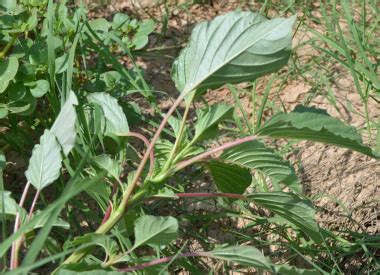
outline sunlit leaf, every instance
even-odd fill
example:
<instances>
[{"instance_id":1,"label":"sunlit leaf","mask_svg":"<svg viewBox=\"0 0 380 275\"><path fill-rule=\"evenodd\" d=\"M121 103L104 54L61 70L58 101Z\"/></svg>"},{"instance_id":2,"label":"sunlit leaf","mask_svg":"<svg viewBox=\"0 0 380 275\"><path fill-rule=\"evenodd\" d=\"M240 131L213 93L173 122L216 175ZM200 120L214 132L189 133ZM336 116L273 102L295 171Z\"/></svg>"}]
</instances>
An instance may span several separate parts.
<instances>
[{"instance_id":1,"label":"sunlit leaf","mask_svg":"<svg viewBox=\"0 0 380 275\"><path fill-rule=\"evenodd\" d=\"M275 138L290 138L315 141L330 144L360 152L369 156L376 158L380 158L380 155L376 154L372 149L364 145L361 137L355 128L344 123L339 120L328 115L325 110L312 107L307 107L299 105L290 113L280 113L271 117L258 132L259 135L268 136Z\"/></svg>"},{"instance_id":2,"label":"sunlit leaf","mask_svg":"<svg viewBox=\"0 0 380 275\"><path fill-rule=\"evenodd\" d=\"M56 119L51 129L51 133L55 135L58 141L62 147L64 154L67 156L73 147L75 143L76 133L75 125L77 116L76 112L75 107L78 103L75 93L71 91L66 101Z\"/></svg>"},{"instance_id":3,"label":"sunlit leaf","mask_svg":"<svg viewBox=\"0 0 380 275\"><path fill-rule=\"evenodd\" d=\"M40 190L44 188L53 182L59 177L60 173L62 157L61 156L61 149L59 144L56 138L49 130L45 130L44 134L40 137L40 144L35 145L30 159L28 168L25 174L28 180L36 189Z\"/></svg>"},{"instance_id":4,"label":"sunlit leaf","mask_svg":"<svg viewBox=\"0 0 380 275\"><path fill-rule=\"evenodd\" d=\"M104 93L93 93L88 96L89 103L90 102L97 104L100 106L104 114L106 121L106 132L111 133L117 135L123 135L129 132L129 128L127 120L122 108L118 103L116 98L114 98L108 94Z\"/></svg>"},{"instance_id":5,"label":"sunlit leaf","mask_svg":"<svg viewBox=\"0 0 380 275\"><path fill-rule=\"evenodd\" d=\"M172 76L178 90L183 93L187 93L196 89L216 88L227 83L238 83L253 80L260 76L276 71L287 63L290 53L292 33L292 27L296 17L286 19L280 18L269 20L259 14L248 12L235 11L215 18L210 22L199 23L193 30L188 46L183 50L173 66Z\"/></svg>"}]
</instances>

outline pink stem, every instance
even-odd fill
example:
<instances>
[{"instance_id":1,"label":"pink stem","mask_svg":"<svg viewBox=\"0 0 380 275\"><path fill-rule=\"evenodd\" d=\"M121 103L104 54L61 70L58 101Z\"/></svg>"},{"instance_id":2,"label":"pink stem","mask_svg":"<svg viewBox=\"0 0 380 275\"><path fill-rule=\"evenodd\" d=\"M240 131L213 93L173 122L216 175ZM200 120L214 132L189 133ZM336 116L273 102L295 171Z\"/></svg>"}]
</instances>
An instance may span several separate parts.
<instances>
[{"instance_id":1,"label":"pink stem","mask_svg":"<svg viewBox=\"0 0 380 275\"><path fill-rule=\"evenodd\" d=\"M146 137L141 134L134 132L128 132L127 136L135 137L143 141L147 147L148 148L150 147L150 143ZM154 164L155 160L154 153L154 148L152 148L152 149L149 153L150 160L150 164L148 177L153 174L154 168Z\"/></svg>"},{"instance_id":2,"label":"pink stem","mask_svg":"<svg viewBox=\"0 0 380 275\"><path fill-rule=\"evenodd\" d=\"M111 192L108 206L102 221L101 224L104 224L109 218L112 212L113 207L112 206L112 199L117 190L118 183L116 181L114 184Z\"/></svg>"},{"instance_id":3,"label":"pink stem","mask_svg":"<svg viewBox=\"0 0 380 275\"><path fill-rule=\"evenodd\" d=\"M17 240L12 243L10 266L10 268L11 270L17 268L18 264L18 252L20 244L20 239ZM19 204L20 208L22 208L24 204L29 188L31 184L30 182L27 182L26 186L24 188ZM14 233L18 231L21 221L20 216L20 212L17 212L15 220L14 229Z\"/></svg>"},{"instance_id":4,"label":"pink stem","mask_svg":"<svg viewBox=\"0 0 380 275\"><path fill-rule=\"evenodd\" d=\"M37 191L33 200L32 204L30 208L28 219L30 220L33 214L35 206L40 194L40 190L37 190Z\"/></svg>"},{"instance_id":5,"label":"pink stem","mask_svg":"<svg viewBox=\"0 0 380 275\"><path fill-rule=\"evenodd\" d=\"M252 135L254 136L250 136L246 137L230 142L224 144L220 146L198 155L190 159L180 162L174 167L174 171L178 171L196 162L202 161L203 160L218 152L223 151L232 147L234 147L243 143L257 139L257 135Z\"/></svg>"},{"instance_id":6,"label":"pink stem","mask_svg":"<svg viewBox=\"0 0 380 275\"><path fill-rule=\"evenodd\" d=\"M177 259L189 257L207 257L211 254L207 252L191 252L187 253L183 253L178 255L165 257L158 259L153 260L149 262L144 263L140 265L133 266L120 269L117 271L124 272L131 272L144 269L145 268L165 263L170 262L175 259Z\"/></svg>"}]
</instances>

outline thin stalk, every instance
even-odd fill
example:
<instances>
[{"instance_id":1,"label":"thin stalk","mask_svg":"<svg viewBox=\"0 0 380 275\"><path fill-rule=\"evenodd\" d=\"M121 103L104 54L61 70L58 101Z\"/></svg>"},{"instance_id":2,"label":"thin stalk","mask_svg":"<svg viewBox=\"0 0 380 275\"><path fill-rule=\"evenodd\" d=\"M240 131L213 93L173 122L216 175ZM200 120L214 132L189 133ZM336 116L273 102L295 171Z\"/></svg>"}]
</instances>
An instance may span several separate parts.
<instances>
[{"instance_id":1,"label":"thin stalk","mask_svg":"<svg viewBox=\"0 0 380 275\"><path fill-rule=\"evenodd\" d=\"M258 130L261 126L262 119L263 115L269 95L270 89L275 78L276 74L273 74L270 79L267 85L262 98L262 102L259 110L257 115L256 130Z\"/></svg>"},{"instance_id":2,"label":"thin stalk","mask_svg":"<svg viewBox=\"0 0 380 275\"><path fill-rule=\"evenodd\" d=\"M127 208L129 199L132 195L145 166L149 158L150 154L153 150L154 146L160 135L167 123L169 118L173 113L183 99L187 93L182 93L173 104L159 126L146 151L136 171L133 181L129 184L127 188L123 194L123 198L121 202L114 212L111 215L109 219L96 230L96 233L100 234L104 234L111 230L114 225L122 218ZM75 252L68 258L63 262L63 265L71 263L75 263L79 261L88 253L92 251L92 247L82 249Z\"/></svg>"},{"instance_id":3,"label":"thin stalk","mask_svg":"<svg viewBox=\"0 0 380 275\"><path fill-rule=\"evenodd\" d=\"M120 272L133 272L139 270L145 269L145 268L161 264L170 262L176 259L191 257L209 257L211 253L202 251L200 252L194 252L182 253L178 255L165 257L158 259L153 260L149 262L134 266L124 268L117 270Z\"/></svg>"},{"instance_id":4,"label":"thin stalk","mask_svg":"<svg viewBox=\"0 0 380 275\"><path fill-rule=\"evenodd\" d=\"M19 259L18 256L18 252L21 242L22 237L21 237L14 242L13 241L11 252L10 268L11 270L17 268ZM31 183L30 184L29 180L24 188L19 204L19 207L22 208L24 204L28 191L30 187ZM18 231L21 221L20 216L20 212L18 211L16 215L14 227L14 233Z\"/></svg>"},{"instance_id":5,"label":"thin stalk","mask_svg":"<svg viewBox=\"0 0 380 275\"><path fill-rule=\"evenodd\" d=\"M193 100L195 93L193 93L190 99L186 104L185 110L183 115L180 127L178 134L178 136L168 158L163 170L165 171L166 170L171 166L176 153L180 144L181 144L183 136L183 133L186 125L186 121L188 116L191 104L191 103Z\"/></svg>"},{"instance_id":6,"label":"thin stalk","mask_svg":"<svg viewBox=\"0 0 380 275\"><path fill-rule=\"evenodd\" d=\"M34 210L36 204L40 194L40 190L38 189L35 195L31 206L29 211L28 220L30 220L33 214Z\"/></svg>"},{"instance_id":7,"label":"thin stalk","mask_svg":"<svg viewBox=\"0 0 380 275\"><path fill-rule=\"evenodd\" d=\"M258 138L257 137L256 135L252 135L254 136L250 136L246 137L230 142L224 144L218 147L212 149L196 156L192 158L181 162L174 166L173 171L174 172L176 172L194 163L202 161L207 158L208 158L214 154L236 146L246 142L252 141Z\"/></svg>"},{"instance_id":8,"label":"thin stalk","mask_svg":"<svg viewBox=\"0 0 380 275\"><path fill-rule=\"evenodd\" d=\"M18 36L18 33L14 33L12 37L8 42L4 48L0 53L0 60L4 58L9 50L14 44L15 43Z\"/></svg>"}]
</instances>

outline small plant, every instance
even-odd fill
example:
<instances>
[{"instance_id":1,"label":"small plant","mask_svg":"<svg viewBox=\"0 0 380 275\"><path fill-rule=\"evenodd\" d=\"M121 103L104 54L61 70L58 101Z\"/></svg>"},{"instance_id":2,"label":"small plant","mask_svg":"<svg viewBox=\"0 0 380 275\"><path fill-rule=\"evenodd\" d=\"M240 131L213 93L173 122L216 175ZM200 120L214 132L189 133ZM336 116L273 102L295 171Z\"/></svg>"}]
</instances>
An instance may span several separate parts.
<instances>
[{"instance_id":1,"label":"small plant","mask_svg":"<svg viewBox=\"0 0 380 275\"><path fill-rule=\"evenodd\" d=\"M317 270L301 269L284 264L275 264L255 246L242 244L213 245L212 249L190 252L172 244L180 235L181 224L175 216L153 216L144 206L146 202L161 200L207 199L216 198L229 207L236 206L248 212L251 204L269 210L275 216L268 222L300 236L304 243L316 247L331 237L328 231L320 230L314 218L315 212L311 202L302 195L302 187L291 164L269 146L268 140L285 138L326 143L357 151L374 158L380 158L379 154L364 144L356 129L328 115L325 110L298 105L291 113L279 113L268 119L251 134L229 136L229 141L210 148L210 144L221 136L220 125L231 123L235 109L227 104L219 103L196 110L196 122L188 122L191 105L208 89L214 89L225 85L251 81L280 69L286 64L291 52L292 30L296 17L269 19L255 13L236 11L199 24L194 28L188 45L173 64L172 78L180 94L160 123L151 139L130 130L129 118L133 105L126 105L122 97L138 91L155 107L155 98L137 65L132 73L121 66L108 49L118 46L114 53L120 51L129 55L133 64L132 51L145 47L148 33L153 31L152 21L138 23L125 15L117 14L111 23L104 19L89 21L85 18L83 5L70 20L65 3L57 5L50 1L41 27L46 31L45 42L35 50L45 49L47 55L39 53L39 57L47 57L41 72L30 76L34 82L29 86L17 76L23 71L11 62L26 65L31 56L15 57L16 52L5 51L2 66L12 69L0 71L9 83L4 89L8 94L14 85L26 86L25 91L32 98L49 99L45 104L53 106L52 115L44 118L43 133L33 149L25 175L27 180L20 202L16 202L8 191L1 189L1 207L3 231L9 218L15 221L13 233L8 237L3 232L3 241L0 246L0 254L3 259L11 249L9 268L18 273L27 273L53 262L56 274L111 271L159 273L168 271L168 265L177 260L186 268L186 259L194 257L206 257L229 262L240 266L282 274L309 273L318 274ZM189 168L199 171L208 171L217 189L215 193L189 193L178 190L175 179ZM86 217L91 227L98 226L91 232L83 232L74 208L84 203L77 197L83 190L97 205L98 210ZM104 68L94 71L81 70L80 50L87 54L97 53L105 60ZM37 211L38 201L45 189L54 183L60 187L58 197ZM33 185L36 192L28 212L25 208L25 197ZM261 192L246 191L258 178L265 187ZM138 139L146 148L141 158L130 139ZM67 229L73 225L64 220L73 216L74 225L81 234L68 234ZM182 117L172 116L184 100L185 107ZM34 14L42 13L47 3L42 2ZM129 173L123 178L123 169L126 165ZM116 71L105 70L110 63ZM10 35L6 40L10 43L16 43ZM24 255L20 256L23 245L27 248ZM57 11L64 15L59 20L56 16ZM39 76L45 85L38 84ZM58 33L64 39L55 39ZM59 51L62 57L54 58ZM1 162L1 172L6 165ZM28 5L27 11L35 9Z\"/></svg>"}]
</instances>

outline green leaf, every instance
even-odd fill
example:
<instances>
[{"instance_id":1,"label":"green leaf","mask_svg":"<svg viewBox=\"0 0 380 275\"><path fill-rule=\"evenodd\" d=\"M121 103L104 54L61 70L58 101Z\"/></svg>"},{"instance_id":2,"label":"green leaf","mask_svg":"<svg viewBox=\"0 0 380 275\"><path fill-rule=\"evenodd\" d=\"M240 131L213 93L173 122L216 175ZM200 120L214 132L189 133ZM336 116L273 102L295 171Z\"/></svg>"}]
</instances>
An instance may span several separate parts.
<instances>
[{"instance_id":1,"label":"green leaf","mask_svg":"<svg viewBox=\"0 0 380 275\"><path fill-rule=\"evenodd\" d=\"M269 210L283 218L300 229L305 233L311 237L315 242L321 241L321 239L318 226L315 220L315 210L312 204L309 200L303 199L295 194L283 192L268 192L264 193L256 193L246 196L255 203Z\"/></svg>"},{"instance_id":2,"label":"green leaf","mask_svg":"<svg viewBox=\"0 0 380 275\"><path fill-rule=\"evenodd\" d=\"M2 119L8 116L8 109L6 104L0 103L0 119Z\"/></svg>"},{"instance_id":3,"label":"green leaf","mask_svg":"<svg viewBox=\"0 0 380 275\"><path fill-rule=\"evenodd\" d=\"M215 104L207 108L200 110L197 114L198 120L195 126L195 134L193 142L198 141L205 140L203 139L213 138L215 133L217 129L217 125L222 121L229 118L232 118L233 111L233 107L223 104Z\"/></svg>"},{"instance_id":4,"label":"green leaf","mask_svg":"<svg viewBox=\"0 0 380 275\"><path fill-rule=\"evenodd\" d=\"M75 125L77 117L75 106L79 104L76 96L72 90L56 119L51 129L51 133L55 135L62 148L65 155L67 156L75 144L76 132Z\"/></svg>"},{"instance_id":5,"label":"green leaf","mask_svg":"<svg viewBox=\"0 0 380 275\"><path fill-rule=\"evenodd\" d=\"M142 245L146 244L154 246L166 245L172 241L177 237L178 225L178 221L173 217L157 217L149 215L145 215L136 220L134 232L135 232L135 243L133 247L136 248Z\"/></svg>"},{"instance_id":6,"label":"green leaf","mask_svg":"<svg viewBox=\"0 0 380 275\"><path fill-rule=\"evenodd\" d=\"M259 250L254 247L250 246L230 246L232 247L220 248L216 249L210 252L210 257L227 261L231 261L244 266L249 266L261 269L267 270L271 270L271 263Z\"/></svg>"},{"instance_id":7,"label":"green leaf","mask_svg":"<svg viewBox=\"0 0 380 275\"><path fill-rule=\"evenodd\" d=\"M35 87L30 89L31 94L36 98L39 98L46 94L49 90L50 86L49 87L49 82L46 80L38 80L36 81L36 85Z\"/></svg>"},{"instance_id":8,"label":"green leaf","mask_svg":"<svg viewBox=\"0 0 380 275\"><path fill-rule=\"evenodd\" d=\"M62 157L61 158L60 146L55 137L49 130L45 130L44 134L40 137L40 144L35 145L30 159L28 168L25 174L28 180L37 190L41 190L53 182L59 177L60 173Z\"/></svg>"},{"instance_id":9,"label":"green leaf","mask_svg":"<svg viewBox=\"0 0 380 275\"><path fill-rule=\"evenodd\" d=\"M114 98L108 94L104 93L93 93L87 96L89 102L97 104L101 107L106 120L106 132L117 135L123 135L129 132L129 128L127 120L122 108L118 103L116 98Z\"/></svg>"},{"instance_id":10,"label":"green leaf","mask_svg":"<svg viewBox=\"0 0 380 275\"><path fill-rule=\"evenodd\" d=\"M300 193L302 188L298 180L293 167L286 161L272 150L259 141L250 141L226 150L223 152L219 158L222 161L239 165L243 167L260 171L270 178L275 183L282 183L289 187L295 192Z\"/></svg>"},{"instance_id":11,"label":"green leaf","mask_svg":"<svg viewBox=\"0 0 380 275\"><path fill-rule=\"evenodd\" d=\"M109 155L98 155L100 156L96 156L91 159L92 160L101 168L108 172L108 174L112 176L113 177L118 179L121 173L121 168L118 162L110 157Z\"/></svg>"},{"instance_id":12,"label":"green leaf","mask_svg":"<svg viewBox=\"0 0 380 275\"><path fill-rule=\"evenodd\" d=\"M26 217L27 215L26 211L18 205L18 204L11 196L11 192L7 191L0 191L0 216L4 215L6 219L16 216L17 212L21 212L21 217Z\"/></svg>"},{"instance_id":13,"label":"green leaf","mask_svg":"<svg viewBox=\"0 0 380 275\"><path fill-rule=\"evenodd\" d=\"M11 80L13 80L18 70L19 64L17 58L13 57L10 57L6 60L1 62L0 65L0 74L1 92L3 92L6 88Z\"/></svg>"},{"instance_id":14,"label":"green leaf","mask_svg":"<svg viewBox=\"0 0 380 275\"><path fill-rule=\"evenodd\" d=\"M354 150L375 158L380 158L380 155L376 154L372 149L364 145L360 136L354 127L345 124L339 120L328 115L325 110L312 107L307 107L299 105L290 113L280 113L275 115L267 121L263 127L258 131L258 135L265 136L269 136L275 138L291 138L303 140L308 140L330 144L349 149Z\"/></svg>"},{"instance_id":15,"label":"green leaf","mask_svg":"<svg viewBox=\"0 0 380 275\"><path fill-rule=\"evenodd\" d=\"M215 18L210 22L202 22L195 27L192 33L189 44L182 52L173 65L172 77L179 91L186 94L196 89L203 90L210 88L216 88L227 83L233 84L248 81L252 81L258 77L276 71L286 64L290 55L292 32L295 16L287 19L281 18L269 20L256 13L236 11Z\"/></svg>"},{"instance_id":16,"label":"green leaf","mask_svg":"<svg viewBox=\"0 0 380 275\"><path fill-rule=\"evenodd\" d=\"M225 163L218 161L210 161L208 164L209 169L214 182L217 188L220 192L241 194L244 193L245 189L251 184L252 180L252 176L250 173L249 169L243 168L237 165Z\"/></svg>"},{"instance_id":17,"label":"green leaf","mask_svg":"<svg viewBox=\"0 0 380 275\"><path fill-rule=\"evenodd\" d=\"M320 275L321 273L315 270L309 269L303 269L297 268L293 266L290 266L286 264L281 264L283 265L275 265L274 267L276 271L277 274L286 275L291 275L295 274L302 275Z\"/></svg>"}]
</instances>

